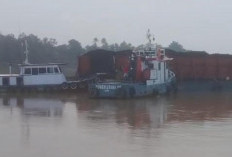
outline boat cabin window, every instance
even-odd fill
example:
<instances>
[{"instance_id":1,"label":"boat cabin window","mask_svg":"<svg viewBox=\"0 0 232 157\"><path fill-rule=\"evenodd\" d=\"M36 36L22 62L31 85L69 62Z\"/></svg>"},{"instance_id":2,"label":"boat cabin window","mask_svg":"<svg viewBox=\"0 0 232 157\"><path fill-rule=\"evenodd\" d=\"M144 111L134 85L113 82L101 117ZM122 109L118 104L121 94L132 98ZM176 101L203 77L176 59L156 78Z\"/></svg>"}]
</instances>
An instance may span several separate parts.
<instances>
[{"instance_id":1,"label":"boat cabin window","mask_svg":"<svg viewBox=\"0 0 232 157\"><path fill-rule=\"evenodd\" d=\"M54 68L55 73L59 73L59 71L57 67Z\"/></svg>"},{"instance_id":2,"label":"boat cabin window","mask_svg":"<svg viewBox=\"0 0 232 157\"><path fill-rule=\"evenodd\" d=\"M158 66L158 70L161 70L161 63L159 61Z\"/></svg>"},{"instance_id":3,"label":"boat cabin window","mask_svg":"<svg viewBox=\"0 0 232 157\"><path fill-rule=\"evenodd\" d=\"M45 74L46 72L46 68L39 68L39 73L41 74Z\"/></svg>"},{"instance_id":4,"label":"boat cabin window","mask_svg":"<svg viewBox=\"0 0 232 157\"><path fill-rule=\"evenodd\" d=\"M47 67L47 73L54 73L54 71L53 67Z\"/></svg>"},{"instance_id":5,"label":"boat cabin window","mask_svg":"<svg viewBox=\"0 0 232 157\"><path fill-rule=\"evenodd\" d=\"M148 68L153 69L154 68L154 64L152 63L148 63Z\"/></svg>"},{"instance_id":6,"label":"boat cabin window","mask_svg":"<svg viewBox=\"0 0 232 157\"><path fill-rule=\"evenodd\" d=\"M2 85L4 86L8 86L10 84L9 77L3 77L2 80Z\"/></svg>"},{"instance_id":7,"label":"boat cabin window","mask_svg":"<svg viewBox=\"0 0 232 157\"><path fill-rule=\"evenodd\" d=\"M24 68L24 74L27 75L31 75L46 74L50 74L57 73L55 74L61 73L61 69L57 66L58 67L50 66L45 66L43 67L38 67Z\"/></svg>"},{"instance_id":8,"label":"boat cabin window","mask_svg":"<svg viewBox=\"0 0 232 157\"><path fill-rule=\"evenodd\" d=\"M32 68L32 75L38 75L38 68Z\"/></svg>"},{"instance_id":9,"label":"boat cabin window","mask_svg":"<svg viewBox=\"0 0 232 157\"><path fill-rule=\"evenodd\" d=\"M31 68L25 68L24 70L24 74L31 74Z\"/></svg>"}]
</instances>

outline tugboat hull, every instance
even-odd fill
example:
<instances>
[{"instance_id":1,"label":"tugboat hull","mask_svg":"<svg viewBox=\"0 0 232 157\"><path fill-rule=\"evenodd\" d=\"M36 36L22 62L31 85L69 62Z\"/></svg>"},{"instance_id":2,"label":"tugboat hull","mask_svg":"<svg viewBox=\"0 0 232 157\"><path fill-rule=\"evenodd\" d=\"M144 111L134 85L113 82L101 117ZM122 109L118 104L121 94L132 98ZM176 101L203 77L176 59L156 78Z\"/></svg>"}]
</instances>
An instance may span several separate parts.
<instances>
[{"instance_id":1,"label":"tugboat hull","mask_svg":"<svg viewBox=\"0 0 232 157\"><path fill-rule=\"evenodd\" d=\"M152 85L148 85L141 83L132 83L114 82L111 82L107 83L97 83L89 85L89 89L90 97L93 98L131 98L147 96L152 95L169 93L171 90L175 90L175 83L173 82L160 84Z\"/></svg>"}]
</instances>

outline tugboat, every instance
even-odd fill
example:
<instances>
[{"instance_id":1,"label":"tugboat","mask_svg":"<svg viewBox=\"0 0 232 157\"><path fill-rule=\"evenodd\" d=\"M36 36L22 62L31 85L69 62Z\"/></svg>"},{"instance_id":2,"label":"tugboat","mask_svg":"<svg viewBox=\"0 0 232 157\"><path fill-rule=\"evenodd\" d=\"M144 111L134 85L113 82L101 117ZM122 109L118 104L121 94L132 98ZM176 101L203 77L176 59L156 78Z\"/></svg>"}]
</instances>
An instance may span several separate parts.
<instances>
[{"instance_id":1,"label":"tugboat","mask_svg":"<svg viewBox=\"0 0 232 157\"><path fill-rule=\"evenodd\" d=\"M176 90L176 80L175 75L172 71L167 68L167 61L171 61L173 59L165 56L165 49L161 48L155 44L153 44L151 39L152 37L148 30L147 37L149 41L146 47L142 50L134 50L130 57L130 67L121 67L124 74L123 80L117 81L102 81L96 82L89 84L89 89L88 87L89 94L91 98L129 98L140 97L155 94L163 94L167 93L171 90ZM135 79L136 76L141 78L139 81Z\"/></svg>"}]
</instances>

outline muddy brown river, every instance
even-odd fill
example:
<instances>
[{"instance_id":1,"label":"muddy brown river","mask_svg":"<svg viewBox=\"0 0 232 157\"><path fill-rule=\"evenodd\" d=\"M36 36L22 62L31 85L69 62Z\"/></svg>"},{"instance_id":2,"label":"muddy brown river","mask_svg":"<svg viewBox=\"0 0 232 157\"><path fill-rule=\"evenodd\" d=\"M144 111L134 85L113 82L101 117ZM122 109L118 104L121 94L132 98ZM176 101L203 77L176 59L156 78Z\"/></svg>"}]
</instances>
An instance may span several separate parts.
<instances>
[{"instance_id":1,"label":"muddy brown river","mask_svg":"<svg viewBox=\"0 0 232 157\"><path fill-rule=\"evenodd\" d=\"M91 99L85 94L26 94L4 94L0 95L0 157L6 157L92 157L165 157L194 157L198 156L211 157L232 157L232 93L224 92L213 93L203 92L201 93L179 93L175 95L150 97L126 100L113 100Z\"/></svg>"}]
</instances>

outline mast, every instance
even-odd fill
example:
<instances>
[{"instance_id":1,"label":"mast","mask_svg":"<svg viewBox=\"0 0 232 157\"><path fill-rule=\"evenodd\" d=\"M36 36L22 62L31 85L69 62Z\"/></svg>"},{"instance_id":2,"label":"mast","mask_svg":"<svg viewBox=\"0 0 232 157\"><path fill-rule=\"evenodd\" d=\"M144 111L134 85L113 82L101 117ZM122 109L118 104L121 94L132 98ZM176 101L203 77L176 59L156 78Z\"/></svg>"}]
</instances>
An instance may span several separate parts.
<instances>
[{"instance_id":1,"label":"mast","mask_svg":"<svg viewBox=\"0 0 232 157\"><path fill-rule=\"evenodd\" d=\"M141 55L145 57L155 57L155 56L157 53L157 47L158 47L156 43L155 42L155 36L152 34L151 33L149 28L146 34L146 37L148 41L143 47L142 45L142 49L137 49L133 50L134 53L138 55Z\"/></svg>"},{"instance_id":2,"label":"mast","mask_svg":"<svg viewBox=\"0 0 232 157\"><path fill-rule=\"evenodd\" d=\"M25 41L25 52L24 50L25 55L25 59L24 64L29 64L28 55L29 53L28 48L28 44L26 39Z\"/></svg>"},{"instance_id":3,"label":"mast","mask_svg":"<svg viewBox=\"0 0 232 157\"><path fill-rule=\"evenodd\" d=\"M148 40L148 42L147 47L149 51L150 51L154 50L156 46L154 42L155 42L155 38L153 34L152 35L149 28L146 35L146 36Z\"/></svg>"}]
</instances>

